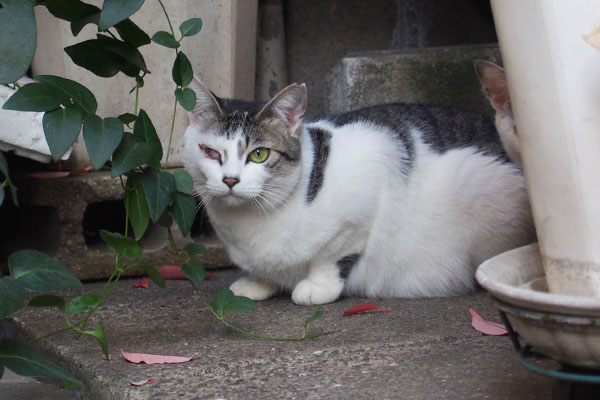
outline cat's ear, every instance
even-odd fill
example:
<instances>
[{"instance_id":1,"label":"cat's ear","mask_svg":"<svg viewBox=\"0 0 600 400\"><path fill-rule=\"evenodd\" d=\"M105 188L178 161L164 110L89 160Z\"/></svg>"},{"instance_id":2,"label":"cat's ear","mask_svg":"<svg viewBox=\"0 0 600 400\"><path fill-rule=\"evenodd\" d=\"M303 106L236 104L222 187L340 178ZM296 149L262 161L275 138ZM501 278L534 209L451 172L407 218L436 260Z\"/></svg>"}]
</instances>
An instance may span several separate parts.
<instances>
[{"instance_id":1,"label":"cat's ear","mask_svg":"<svg viewBox=\"0 0 600 400\"><path fill-rule=\"evenodd\" d=\"M481 59L474 62L477 75L482 86L486 92L492 106L496 112L503 113L512 112L509 94L504 69L495 64Z\"/></svg>"},{"instance_id":2,"label":"cat's ear","mask_svg":"<svg viewBox=\"0 0 600 400\"><path fill-rule=\"evenodd\" d=\"M300 135L300 128L305 114L307 101L307 90L305 84L297 84L295 83L288 86L275 95L273 99L268 102L261 110L256 117L257 120L274 119L281 121L284 125L288 134L296 138Z\"/></svg>"},{"instance_id":3,"label":"cat's ear","mask_svg":"<svg viewBox=\"0 0 600 400\"><path fill-rule=\"evenodd\" d=\"M188 87L194 91L196 95L196 101L194 109L190 112L188 112L188 116L191 123L202 126L206 126L210 122L216 121L222 113L221 109L215 97L203 84L195 75L188 86Z\"/></svg>"}]
</instances>

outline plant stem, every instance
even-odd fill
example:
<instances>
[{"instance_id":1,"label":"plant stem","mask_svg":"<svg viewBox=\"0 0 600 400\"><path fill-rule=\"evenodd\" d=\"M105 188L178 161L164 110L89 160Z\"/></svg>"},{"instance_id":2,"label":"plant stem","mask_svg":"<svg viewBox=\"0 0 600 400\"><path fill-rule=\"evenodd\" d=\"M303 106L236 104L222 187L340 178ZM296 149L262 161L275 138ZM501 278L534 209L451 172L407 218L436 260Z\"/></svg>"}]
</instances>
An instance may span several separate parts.
<instances>
[{"instance_id":1,"label":"plant stem","mask_svg":"<svg viewBox=\"0 0 600 400\"><path fill-rule=\"evenodd\" d=\"M219 315L215 310L208 302L207 300L192 281L190 280L194 290L206 307L211 313L217 319L223 324L233 330L239 333L258 339L274 341L290 342L294 342L303 341L316 338L330 334L335 332L322 332L317 334L311 335L306 335L306 329L301 337L287 338L274 337L256 334L245 330L238 327L232 324L225 320L223 315Z\"/></svg>"},{"instance_id":2,"label":"plant stem","mask_svg":"<svg viewBox=\"0 0 600 400\"><path fill-rule=\"evenodd\" d=\"M25 342L27 344L31 344L36 342L42 340L46 339L54 335L67 331L72 329L71 325L57 331L52 332L42 336L37 337L30 339Z\"/></svg>"},{"instance_id":3,"label":"plant stem","mask_svg":"<svg viewBox=\"0 0 600 400\"><path fill-rule=\"evenodd\" d=\"M175 34L169 16L163 3L162 0L158 0L159 3L161 7L169 25L170 30L173 37L175 37Z\"/></svg>"},{"instance_id":4,"label":"plant stem","mask_svg":"<svg viewBox=\"0 0 600 400\"><path fill-rule=\"evenodd\" d=\"M165 162L164 167L165 171L167 168L168 162L171 149L172 141L176 117L177 105L177 99L175 99L173 111L173 115L171 123L170 133L169 138L168 145Z\"/></svg>"},{"instance_id":5,"label":"plant stem","mask_svg":"<svg viewBox=\"0 0 600 400\"><path fill-rule=\"evenodd\" d=\"M139 86L136 81L135 94L135 111L134 113L137 117L138 113L139 97Z\"/></svg>"}]
</instances>

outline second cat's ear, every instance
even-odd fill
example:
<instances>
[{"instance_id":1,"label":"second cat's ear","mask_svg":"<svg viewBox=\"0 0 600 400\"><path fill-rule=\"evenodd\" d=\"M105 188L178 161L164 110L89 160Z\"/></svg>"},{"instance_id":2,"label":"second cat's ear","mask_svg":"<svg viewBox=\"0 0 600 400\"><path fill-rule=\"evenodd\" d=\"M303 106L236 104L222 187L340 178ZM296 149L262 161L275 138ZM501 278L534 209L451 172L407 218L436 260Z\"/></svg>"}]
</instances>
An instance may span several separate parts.
<instances>
[{"instance_id":1,"label":"second cat's ear","mask_svg":"<svg viewBox=\"0 0 600 400\"><path fill-rule=\"evenodd\" d=\"M196 95L196 101L194 109L187 114L191 123L202 126L206 126L210 122L216 121L222 113L221 109L215 97L202 83L195 75L188 87L194 91Z\"/></svg>"},{"instance_id":2,"label":"second cat's ear","mask_svg":"<svg viewBox=\"0 0 600 400\"><path fill-rule=\"evenodd\" d=\"M504 69L495 64L487 61L478 60L474 62L477 75L482 86L486 92L492 106L496 112L511 112L511 104Z\"/></svg>"},{"instance_id":3,"label":"second cat's ear","mask_svg":"<svg viewBox=\"0 0 600 400\"><path fill-rule=\"evenodd\" d=\"M288 86L281 91L261 109L257 116L257 120L262 120L272 118L279 120L283 123L288 134L294 137L298 138L300 134L300 128L305 114L307 101L307 92L305 84L297 84L295 83Z\"/></svg>"}]
</instances>

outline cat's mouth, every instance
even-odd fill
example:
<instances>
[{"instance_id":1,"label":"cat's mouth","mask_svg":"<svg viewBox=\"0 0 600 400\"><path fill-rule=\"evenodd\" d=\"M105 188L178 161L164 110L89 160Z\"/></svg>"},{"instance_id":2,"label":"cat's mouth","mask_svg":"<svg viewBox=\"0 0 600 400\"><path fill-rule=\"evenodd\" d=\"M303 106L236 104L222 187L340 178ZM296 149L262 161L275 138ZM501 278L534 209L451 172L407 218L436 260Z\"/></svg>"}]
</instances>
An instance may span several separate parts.
<instances>
[{"instance_id":1,"label":"cat's mouth","mask_svg":"<svg viewBox=\"0 0 600 400\"><path fill-rule=\"evenodd\" d=\"M239 194L234 193L233 191L229 191L229 192L221 196L219 196L219 200L229 206L238 206L242 204L247 202L249 199L246 197Z\"/></svg>"}]
</instances>

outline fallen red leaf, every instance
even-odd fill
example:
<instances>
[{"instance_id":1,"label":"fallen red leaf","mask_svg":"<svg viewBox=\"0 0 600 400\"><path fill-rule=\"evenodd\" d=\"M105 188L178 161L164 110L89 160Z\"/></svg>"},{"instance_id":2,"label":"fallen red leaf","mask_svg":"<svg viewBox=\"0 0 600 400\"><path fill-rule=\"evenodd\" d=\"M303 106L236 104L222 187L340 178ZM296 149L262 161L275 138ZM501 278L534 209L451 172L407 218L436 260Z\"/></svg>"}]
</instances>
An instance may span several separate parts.
<instances>
[{"instance_id":1,"label":"fallen red leaf","mask_svg":"<svg viewBox=\"0 0 600 400\"><path fill-rule=\"evenodd\" d=\"M121 349L121 353L124 358L129 362L139 364L139 363L152 364L172 364L188 362L195 358L198 354L196 353L190 357L172 356L149 354L128 352Z\"/></svg>"},{"instance_id":2,"label":"fallen red leaf","mask_svg":"<svg viewBox=\"0 0 600 400\"><path fill-rule=\"evenodd\" d=\"M133 283L132 285L134 288L138 288L141 287L147 289L149 288L148 282L148 278L146 277L142 277L140 281L138 282Z\"/></svg>"},{"instance_id":3,"label":"fallen red leaf","mask_svg":"<svg viewBox=\"0 0 600 400\"><path fill-rule=\"evenodd\" d=\"M40 179L49 179L64 178L69 176L71 172L67 171L49 171L47 172L35 172L26 174L28 175L28 176Z\"/></svg>"},{"instance_id":4,"label":"fallen red leaf","mask_svg":"<svg viewBox=\"0 0 600 400\"><path fill-rule=\"evenodd\" d=\"M161 266L157 268L158 271L163 278L169 280L186 280L188 279L183 273L180 266L176 265L167 265L165 266ZM210 273L206 273L205 280L217 280L219 279L217 275Z\"/></svg>"},{"instance_id":5,"label":"fallen red leaf","mask_svg":"<svg viewBox=\"0 0 600 400\"><path fill-rule=\"evenodd\" d=\"M346 316L363 313L376 310L381 311L390 311L390 309L378 306L374 304L360 304L351 307L347 309L347 310L343 312L342 316Z\"/></svg>"},{"instance_id":6,"label":"fallen red leaf","mask_svg":"<svg viewBox=\"0 0 600 400\"><path fill-rule=\"evenodd\" d=\"M73 169L70 174L72 176L76 176L85 174L90 172L94 169L93 168L90 164L90 166L85 166L87 167Z\"/></svg>"},{"instance_id":7,"label":"fallen red leaf","mask_svg":"<svg viewBox=\"0 0 600 400\"><path fill-rule=\"evenodd\" d=\"M142 386L142 385L155 383L155 380L151 378L149 379L133 382L131 382L131 385L134 386Z\"/></svg>"},{"instance_id":8,"label":"fallen red leaf","mask_svg":"<svg viewBox=\"0 0 600 400\"><path fill-rule=\"evenodd\" d=\"M220 278L216 275L211 273L206 273L205 276L205 280L217 280Z\"/></svg>"},{"instance_id":9,"label":"fallen red leaf","mask_svg":"<svg viewBox=\"0 0 600 400\"><path fill-rule=\"evenodd\" d=\"M472 328L481 333L485 335L498 336L503 336L508 334L506 327L502 324L497 323L484 320L473 308L468 308L472 316Z\"/></svg>"},{"instance_id":10,"label":"fallen red leaf","mask_svg":"<svg viewBox=\"0 0 600 400\"><path fill-rule=\"evenodd\" d=\"M185 280L188 278L181 272L181 267L177 265L164 265L166 266L161 266L157 268L157 269L160 274L164 279L177 280Z\"/></svg>"}]
</instances>

